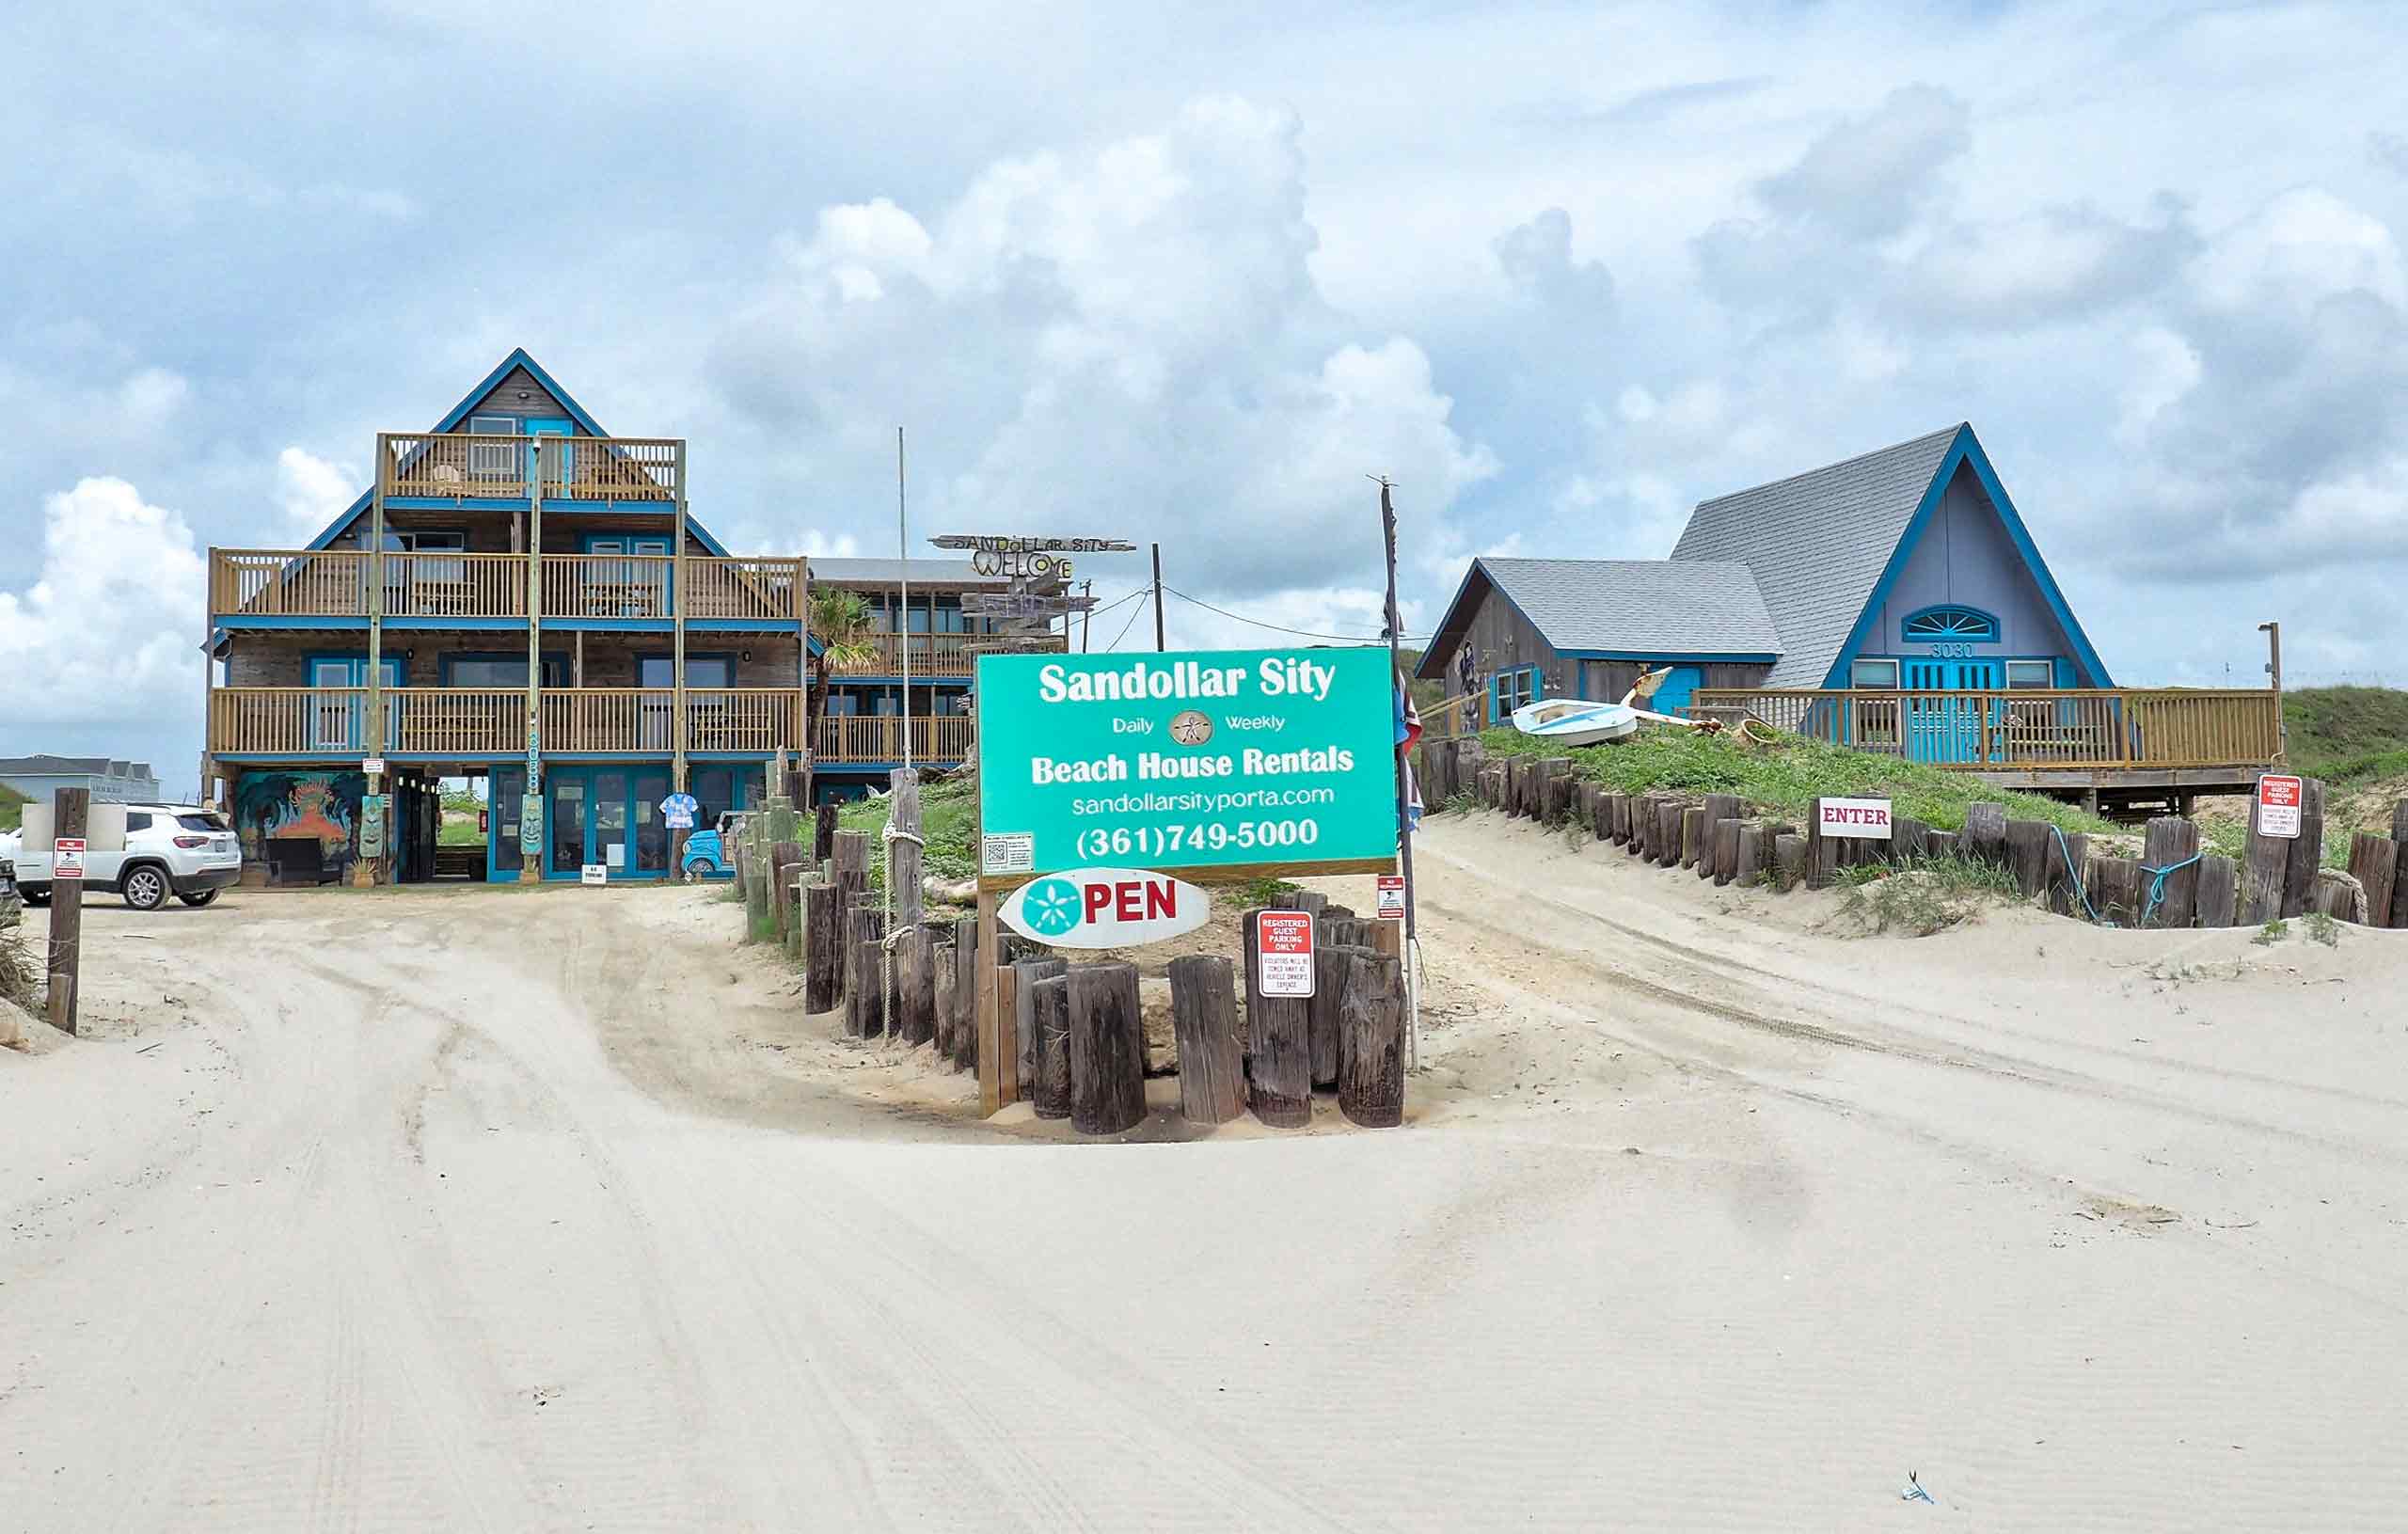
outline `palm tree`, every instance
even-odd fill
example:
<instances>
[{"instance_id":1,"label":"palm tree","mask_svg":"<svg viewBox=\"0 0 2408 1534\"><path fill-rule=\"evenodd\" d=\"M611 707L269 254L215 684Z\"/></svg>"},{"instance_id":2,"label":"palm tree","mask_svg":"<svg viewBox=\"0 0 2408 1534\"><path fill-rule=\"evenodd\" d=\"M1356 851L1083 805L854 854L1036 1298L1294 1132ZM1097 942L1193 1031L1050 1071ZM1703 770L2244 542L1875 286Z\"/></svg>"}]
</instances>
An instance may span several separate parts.
<instances>
[{"instance_id":1,"label":"palm tree","mask_svg":"<svg viewBox=\"0 0 2408 1534\"><path fill-rule=\"evenodd\" d=\"M868 605L859 593L830 587L814 593L809 605L811 637L822 646L812 659L812 685L807 702L806 740L816 751L819 723L826 714L830 674L834 666L861 666L874 660L879 653L873 643Z\"/></svg>"}]
</instances>

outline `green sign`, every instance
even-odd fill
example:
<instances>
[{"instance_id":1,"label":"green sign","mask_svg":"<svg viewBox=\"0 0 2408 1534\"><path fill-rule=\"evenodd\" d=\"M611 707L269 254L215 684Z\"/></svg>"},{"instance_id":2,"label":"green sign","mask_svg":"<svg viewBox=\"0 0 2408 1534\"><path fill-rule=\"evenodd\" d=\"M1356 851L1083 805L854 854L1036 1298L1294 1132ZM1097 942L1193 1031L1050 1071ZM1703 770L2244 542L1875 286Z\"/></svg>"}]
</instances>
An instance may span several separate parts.
<instances>
[{"instance_id":1,"label":"green sign","mask_svg":"<svg viewBox=\"0 0 2408 1534\"><path fill-rule=\"evenodd\" d=\"M1397 847L1394 688L1387 651L1369 648L1124 654L986 655L976 661L977 746L982 827L980 874L992 883L1093 865L1189 871L1233 865L1392 864Z\"/></svg>"}]
</instances>

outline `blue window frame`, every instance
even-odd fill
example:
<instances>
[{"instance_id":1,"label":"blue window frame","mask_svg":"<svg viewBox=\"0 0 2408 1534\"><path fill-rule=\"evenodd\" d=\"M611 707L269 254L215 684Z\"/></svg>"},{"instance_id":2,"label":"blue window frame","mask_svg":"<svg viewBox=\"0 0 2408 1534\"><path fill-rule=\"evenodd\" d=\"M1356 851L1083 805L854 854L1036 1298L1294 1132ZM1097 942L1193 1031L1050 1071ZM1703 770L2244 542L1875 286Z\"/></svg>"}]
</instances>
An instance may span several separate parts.
<instances>
[{"instance_id":1,"label":"blue window frame","mask_svg":"<svg viewBox=\"0 0 2408 1534\"><path fill-rule=\"evenodd\" d=\"M1497 672L1489 681L1489 723L1496 724L1505 721L1515 709L1540 700L1544 695L1544 673L1537 666L1526 666Z\"/></svg>"},{"instance_id":2,"label":"blue window frame","mask_svg":"<svg viewBox=\"0 0 2408 1534\"><path fill-rule=\"evenodd\" d=\"M1997 641L2000 637L1999 619L1987 611L1958 605L1939 605L1922 609L1909 614L1901 623L1901 638L1908 641Z\"/></svg>"}]
</instances>

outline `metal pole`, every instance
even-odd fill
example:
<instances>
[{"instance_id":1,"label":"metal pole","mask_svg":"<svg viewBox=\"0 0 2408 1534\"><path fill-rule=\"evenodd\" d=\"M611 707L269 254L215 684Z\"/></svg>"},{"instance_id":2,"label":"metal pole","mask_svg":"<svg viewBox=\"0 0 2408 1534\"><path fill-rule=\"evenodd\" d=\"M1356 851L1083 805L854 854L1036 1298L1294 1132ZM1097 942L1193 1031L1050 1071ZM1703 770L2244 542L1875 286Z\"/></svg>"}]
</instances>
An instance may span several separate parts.
<instances>
[{"instance_id":1,"label":"metal pole","mask_svg":"<svg viewBox=\"0 0 2408 1534\"><path fill-rule=\"evenodd\" d=\"M1408 1004L1407 1037L1409 1067L1418 1068L1418 988L1415 973L1418 946L1415 880L1409 811L1407 757L1402 742L1395 751L1395 779L1401 870L1404 882L1404 986ZM1384 478L1380 481L1380 504L1386 563L1386 621L1391 663L1392 687L1402 688L1400 651L1402 625L1397 593L1397 541L1390 484Z\"/></svg>"},{"instance_id":2,"label":"metal pole","mask_svg":"<svg viewBox=\"0 0 2408 1534\"><path fill-rule=\"evenodd\" d=\"M1155 612L1155 623L1158 653L1165 651L1160 546L1158 542L1151 545L1153 577L1153 597Z\"/></svg>"},{"instance_id":3,"label":"metal pole","mask_svg":"<svg viewBox=\"0 0 2408 1534\"><path fill-rule=\"evenodd\" d=\"M687 485L687 443L681 438L674 444L673 471L675 482L674 521L671 597L673 623L673 792L686 793L689 781L689 727L686 693L686 612L687 578L684 568L689 521L689 500Z\"/></svg>"},{"instance_id":4,"label":"metal pole","mask_svg":"<svg viewBox=\"0 0 2408 1534\"><path fill-rule=\"evenodd\" d=\"M2275 703L2276 731L2276 761L2281 762L2287 758L2287 725L2284 719L2283 691L2280 645L2280 625L2278 621L2259 624L2258 628L2269 636L2270 658L2267 668Z\"/></svg>"},{"instance_id":5,"label":"metal pole","mask_svg":"<svg viewBox=\"0 0 2408 1534\"><path fill-rule=\"evenodd\" d=\"M1092 611L1091 608L1083 610L1081 615L1080 637L1080 649L1083 654L1088 652L1091 634ZM1082 596L1091 601L1092 595L1092 579L1082 581ZM1067 644L1067 632L1066 628L1066 648Z\"/></svg>"},{"instance_id":6,"label":"metal pole","mask_svg":"<svg viewBox=\"0 0 2408 1534\"><path fill-rule=\"evenodd\" d=\"M530 503L526 602L528 625L525 789L521 808L521 882L542 882L550 839L544 825L541 754L541 717L542 515L543 506L540 457L543 435L533 437L525 457L527 496Z\"/></svg>"},{"instance_id":7,"label":"metal pole","mask_svg":"<svg viewBox=\"0 0 2408 1534\"><path fill-rule=\"evenodd\" d=\"M386 592L384 484L384 465L388 461L384 434L379 434L375 482L372 486L372 514L367 675L366 758L380 762L385 752L382 671L382 625ZM377 882L374 861L364 858L358 860L354 884L372 885ZM364 792L372 799L381 795L385 775L380 771L366 775ZM389 814L382 816L388 849L393 846L394 830ZM369 813L363 808L363 822Z\"/></svg>"},{"instance_id":8,"label":"metal pole","mask_svg":"<svg viewBox=\"0 0 2408 1534\"><path fill-rule=\"evenodd\" d=\"M898 425L897 434L898 561L898 578L901 599L897 621L902 679L902 764L907 769L913 766L910 732L911 707L911 667L909 628L908 526L906 496L904 429Z\"/></svg>"}]
</instances>

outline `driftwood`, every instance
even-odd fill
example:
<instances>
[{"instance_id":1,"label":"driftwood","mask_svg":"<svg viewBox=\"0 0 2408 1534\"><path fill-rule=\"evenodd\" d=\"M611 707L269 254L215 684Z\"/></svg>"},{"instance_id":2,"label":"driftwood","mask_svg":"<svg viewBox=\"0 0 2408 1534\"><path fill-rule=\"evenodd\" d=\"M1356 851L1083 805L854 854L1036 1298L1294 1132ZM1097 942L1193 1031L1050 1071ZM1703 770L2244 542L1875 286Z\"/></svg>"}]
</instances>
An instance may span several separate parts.
<instances>
[{"instance_id":1,"label":"driftwood","mask_svg":"<svg viewBox=\"0 0 2408 1534\"><path fill-rule=\"evenodd\" d=\"M1187 955L1170 960L1168 969L1178 1055L1181 1115L1193 1123L1211 1125L1228 1122L1244 1111L1244 1067L1236 1033L1236 1005L1229 960L1218 955Z\"/></svg>"}]
</instances>

